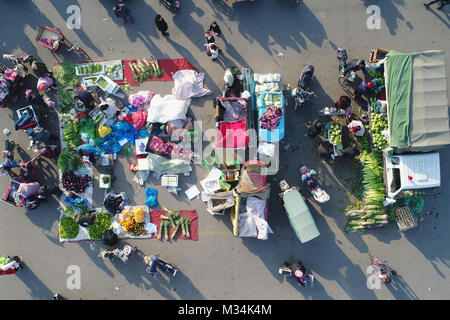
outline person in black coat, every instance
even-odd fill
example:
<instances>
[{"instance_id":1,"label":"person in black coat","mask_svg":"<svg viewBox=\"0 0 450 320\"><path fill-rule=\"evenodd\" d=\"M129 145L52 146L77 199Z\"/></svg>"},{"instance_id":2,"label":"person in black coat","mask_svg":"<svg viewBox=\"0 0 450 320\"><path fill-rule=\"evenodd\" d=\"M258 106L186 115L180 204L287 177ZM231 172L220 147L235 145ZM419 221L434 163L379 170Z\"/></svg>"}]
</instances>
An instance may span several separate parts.
<instances>
[{"instance_id":1,"label":"person in black coat","mask_svg":"<svg viewBox=\"0 0 450 320\"><path fill-rule=\"evenodd\" d=\"M162 34L164 36L168 35L167 30L168 30L168 26L166 22L162 16L158 14L155 18L155 23L157 27L157 28Z\"/></svg>"},{"instance_id":2,"label":"person in black coat","mask_svg":"<svg viewBox=\"0 0 450 320\"><path fill-rule=\"evenodd\" d=\"M210 26L209 29L210 31L214 32L216 36L220 36L221 34L222 33L220 28L216 21L213 21Z\"/></svg>"}]
</instances>

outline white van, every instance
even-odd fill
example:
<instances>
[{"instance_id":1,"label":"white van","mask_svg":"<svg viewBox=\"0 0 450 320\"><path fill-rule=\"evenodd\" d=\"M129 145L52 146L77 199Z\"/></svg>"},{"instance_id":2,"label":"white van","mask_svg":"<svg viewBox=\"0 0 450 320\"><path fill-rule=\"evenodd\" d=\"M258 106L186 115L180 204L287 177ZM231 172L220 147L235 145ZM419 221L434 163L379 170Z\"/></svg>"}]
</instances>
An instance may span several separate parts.
<instances>
[{"instance_id":1,"label":"white van","mask_svg":"<svg viewBox=\"0 0 450 320\"><path fill-rule=\"evenodd\" d=\"M384 156L385 181L388 197L393 199L402 191L414 189L420 189L438 187L440 186L440 163L438 151L433 153L413 154Z\"/></svg>"}]
</instances>

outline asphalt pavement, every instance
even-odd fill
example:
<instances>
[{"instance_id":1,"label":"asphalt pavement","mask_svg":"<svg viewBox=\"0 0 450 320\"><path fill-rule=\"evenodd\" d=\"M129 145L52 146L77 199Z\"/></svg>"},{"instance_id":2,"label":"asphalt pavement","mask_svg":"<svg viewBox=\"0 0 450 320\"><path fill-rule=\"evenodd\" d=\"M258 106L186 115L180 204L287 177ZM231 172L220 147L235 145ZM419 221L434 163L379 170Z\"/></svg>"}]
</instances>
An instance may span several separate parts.
<instances>
[{"instance_id":1,"label":"asphalt pavement","mask_svg":"<svg viewBox=\"0 0 450 320\"><path fill-rule=\"evenodd\" d=\"M38 26L45 24L60 28L67 38L78 43L94 60L125 59L153 56L157 58L185 58L206 75L205 85L215 92L211 96L192 99L191 110L197 120L203 120L203 129L215 127L211 100L222 93L224 68L228 66L249 67L255 72L279 72L285 84L295 85L305 64L313 64L316 68L312 88L317 96L300 110L287 109L286 136L281 146L281 168L277 175L269 177L272 195L268 222L274 232L267 241L234 237L229 216L210 216L200 199L189 201L182 191L177 197L168 192L151 176L146 185L158 188L158 206L173 209L197 209L199 217L199 240L158 241L154 240L125 241L137 246L141 253L150 254L160 252L163 258L176 264L181 271L171 280L149 278L141 256L131 257L128 263L104 261L96 255L103 246L101 242L62 243L58 242L58 222L57 203L53 200L30 212L2 204L0 218L0 254L23 256L26 268L14 275L1 277L0 299L48 299L57 291L69 299L325 299L448 299L450 292L448 284L450 255L448 203L450 172L445 164L450 160L449 147L441 152L441 187L436 195L426 197L418 228L403 233L391 225L361 233L344 233L345 218L342 210L352 201L352 161L322 162L313 151L314 142L306 136L304 122L316 118L318 109L333 103L343 92L337 82L336 48L345 47L350 58L367 58L371 49L380 48L409 52L437 49L446 49L449 66L449 6L440 12L435 5L427 9L417 0L361 0L304 1L300 6L286 0L259 0L228 5L223 0L203 0L181 1L181 9L174 13L150 0L129 0L128 4L136 23L124 25L111 11L115 1L63 0L34 0L28 1L0 2L2 17L0 46L3 53L29 53L50 65L65 58L78 59L72 54L55 55L35 42ZM290 185L298 185L298 169L302 163L315 168L332 199L322 206L312 200L307 202L322 235L303 245L297 239L277 198L279 180L286 179ZM367 289L368 253L388 260L401 276L390 284L377 289ZM278 275L278 267L291 258L299 258L313 271L317 281L313 289L298 288L294 280ZM114 169L120 181L116 191L126 191L133 204L143 204L145 200L144 188L137 186L128 170L130 157L121 159ZM205 54L203 33L213 20L217 21L224 34L217 39L224 56L216 63ZM15 109L23 102L23 96L17 104L1 111L0 129L9 128L12 139L24 146L29 145L24 132L14 130ZM81 7L81 30L69 30L66 25L68 5ZM366 22L370 15L366 9L371 5L378 5L381 10L381 29L369 30ZM173 83L148 82L135 89L167 94L171 92ZM206 176L206 170L197 166L189 177L181 176L181 188L186 189ZM54 163L44 162L40 171L47 184L55 183L56 175ZM165 39L158 33L153 20L158 12L169 24L169 36ZM69 289L71 266L78 266L81 273L81 288ZM56 128L54 112L42 121L49 128ZM2 192L7 190L8 179L2 176L0 183ZM27 85L34 86L36 79L29 78ZM34 154L24 148L30 157ZM96 193L97 201L103 195Z\"/></svg>"}]
</instances>

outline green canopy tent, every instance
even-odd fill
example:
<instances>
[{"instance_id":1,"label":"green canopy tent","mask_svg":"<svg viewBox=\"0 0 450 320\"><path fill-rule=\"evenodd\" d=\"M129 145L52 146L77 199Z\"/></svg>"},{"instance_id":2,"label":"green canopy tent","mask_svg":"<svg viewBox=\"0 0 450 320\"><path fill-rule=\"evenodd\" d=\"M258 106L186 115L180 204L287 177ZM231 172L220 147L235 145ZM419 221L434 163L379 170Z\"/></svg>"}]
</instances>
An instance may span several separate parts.
<instances>
[{"instance_id":1,"label":"green canopy tent","mask_svg":"<svg viewBox=\"0 0 450 320\"><path fill-rule=\"evenodd\" d=\"M385 68L386 95L388 106L389 144L397 153L410 152L428 152L437 150L450 144L450 135L449 112L447 90L447 79L445 67L445 53L442 49L415 53L402 53L392 50L386 55Z\"/></svg>"}]
</instances>

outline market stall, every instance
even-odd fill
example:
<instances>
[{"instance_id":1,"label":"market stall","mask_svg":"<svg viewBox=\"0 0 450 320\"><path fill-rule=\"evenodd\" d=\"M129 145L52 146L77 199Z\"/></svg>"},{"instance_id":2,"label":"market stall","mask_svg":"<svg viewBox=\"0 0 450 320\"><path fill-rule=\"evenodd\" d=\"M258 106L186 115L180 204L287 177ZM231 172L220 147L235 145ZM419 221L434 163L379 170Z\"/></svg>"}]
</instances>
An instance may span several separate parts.
<instances>
[{"instance_id":1,"label":"market stall","mask_svg":"<svg viewBox=\"0 0 450 320\"><path fill-rule=\"evenodd\" d=\"M141 90L126 97L125 93L121 93L119 83L127 80L127 61L123 60L108 61L74 64L65 62L55 67L55 75L60 85L59 100L62 111L59 115L61 144L62 150L58 159L58 166L60 170L60 186L64 193L60 199L61 206L60 225L60 241L100 240L101 232L111 228L120 238L154 238L162 215L150 212L149 208L157 205L157 189L146 188L145 192L147 199L145 206L127 206L127 198L125 194L115 194L112 190L115 181L114 168L115 159L122 153L130 154L134 151L136 159L128 169L136 174L133 180L143 187L151 172L156 178L169 173L178 180L178 174L188 175L192 170L191 161L195 157L192 149L193 125L189 110L191 98L209 94L209 90L203 87L204 74L200 74L193 70L182 70L169 75L175 79L174 94L161 96L150 91ZM140 71L138 82L160 79L164 73L155 60L144 59L136 59L135 65L130 62L130 67ZM71 95L64 90L75 88L80 92L89 91L95 100L92 105L79 107L75 104ZM190 224L193 240L198 238L196 217L189 212L182 216L183 230ZM93 202L94 185L98 179L98 187L105 192L105 200L101 208ZM177 64L167 61L165 66L171 70L185 67L191 69L191 66L181 61ZM177 185L168 184L169 191L176 193Z\"/></svg>"}]
</instances>

